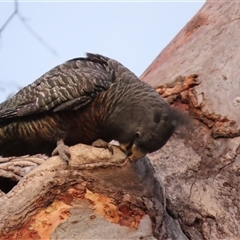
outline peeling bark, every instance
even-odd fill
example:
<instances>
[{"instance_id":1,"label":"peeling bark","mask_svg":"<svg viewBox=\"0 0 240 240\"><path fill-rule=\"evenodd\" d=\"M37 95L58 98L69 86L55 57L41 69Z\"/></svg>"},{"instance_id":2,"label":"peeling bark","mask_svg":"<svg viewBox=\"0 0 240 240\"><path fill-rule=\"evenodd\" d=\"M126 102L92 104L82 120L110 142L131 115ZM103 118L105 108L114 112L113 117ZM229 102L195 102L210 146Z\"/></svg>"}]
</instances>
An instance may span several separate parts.
<instances>
[{"instance_id":1,"label":"peeling bark","mask_svg":"<svg viewBox=\"0 0 240 240\"><path fill-rule=\"evenodd\" d=\"M8 157L6 158L0 157L0 177L10 179L14 181L18 181L29 172L44 162L48 158L47 156L38 154L39 155L30 156L12 157Z\"/></svg>"}]
</instances>

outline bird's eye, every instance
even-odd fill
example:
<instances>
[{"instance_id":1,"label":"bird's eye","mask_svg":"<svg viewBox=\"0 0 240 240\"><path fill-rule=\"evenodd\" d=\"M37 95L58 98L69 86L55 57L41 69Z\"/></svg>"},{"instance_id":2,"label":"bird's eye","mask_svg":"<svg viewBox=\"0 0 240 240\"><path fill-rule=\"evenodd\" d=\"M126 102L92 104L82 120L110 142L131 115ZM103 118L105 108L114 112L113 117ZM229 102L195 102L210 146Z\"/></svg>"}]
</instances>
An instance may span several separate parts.
<instances>
[{"instance_id":1,"label":"bird's eye","mask_svg":"<svg viewBox=\"0 0 240 240\"><path fill-rule=\"evenodd\" d=\"M135 134L135 138L140 138L141 135L140 132L136 132Z\"/></svg>"}]
</instances>

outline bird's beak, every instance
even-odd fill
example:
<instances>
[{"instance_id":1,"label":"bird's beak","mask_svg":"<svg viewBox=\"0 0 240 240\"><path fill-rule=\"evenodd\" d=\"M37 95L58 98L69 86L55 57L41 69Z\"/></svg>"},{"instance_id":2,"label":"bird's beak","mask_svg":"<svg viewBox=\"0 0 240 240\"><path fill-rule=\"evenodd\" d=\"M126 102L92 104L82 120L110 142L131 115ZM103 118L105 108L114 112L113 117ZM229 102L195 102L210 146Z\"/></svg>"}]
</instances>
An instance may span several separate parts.
<instances>
[{"instance_id":1,"label":"bird's beak","mask_svg":"<svg viewBox=\"0 0 240 240\"><path fill-rule=\"evenodd\" d=\"M134 144L133 144L131 149L132 153L129 157L129 159L134 161L138 160L143 157L148 153L146 152L144 152L140 149Z\"/></svg>"},{"instance_id":2,"label":"bird's beak","mask_svg":"<svg viewBox=\"0 0 240 240\"><path fill-rule=\"evenodd\" d=\"M143 157L148 153L144 152L138 148L135 144L128 144L120 143L120 147L123 152L130 158L128 159L135 161Z\"/></svg>"},{"instance_id":3,"label":"bird's beak","mask_svg":"<svg viewBox=\"0 0 240 240\"><path fill-rule=\"evenodd\" d=\"M144 152L139 149L135 144L130 144L120 143L119 146L122 151L127 155L129 159L135 161L143 157L148 153L146 152Z\"/></svg>"}]
</instances>

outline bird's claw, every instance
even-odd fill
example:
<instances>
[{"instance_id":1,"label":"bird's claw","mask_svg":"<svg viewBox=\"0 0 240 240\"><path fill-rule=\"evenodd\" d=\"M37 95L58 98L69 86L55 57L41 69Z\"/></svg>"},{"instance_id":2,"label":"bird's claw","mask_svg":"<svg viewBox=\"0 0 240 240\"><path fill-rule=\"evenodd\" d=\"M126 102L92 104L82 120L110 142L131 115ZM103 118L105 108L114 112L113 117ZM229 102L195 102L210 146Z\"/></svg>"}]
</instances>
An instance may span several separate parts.
<instances>
[{"instance_id":1,"label":"bird's claw","mask_svg":"<svg viewBox=\"0 0 240 240\"><path fill-rule=\"evenodd\" d=\"M92 145L93 147L104 148L109 150L112 155L113 155L114 152L113 147L113 146L107 142L103 141L105 140L99 139L95 141L92 143Z\"/></svg>"},{"instance_id":2,"label":"bird's claw","mask_svg":"<svg viewBox=\"0 0 240 240\"><path fill-rule=\"evenodd\" d=\"M70 153L68 149L68 146L64 144L63 140L59 140L57 143L57 147L53 150L52 155L52 156L59 155L62 159L63 161L67 163L68 166L70 158Z\"/></svg>"}]
</instances>

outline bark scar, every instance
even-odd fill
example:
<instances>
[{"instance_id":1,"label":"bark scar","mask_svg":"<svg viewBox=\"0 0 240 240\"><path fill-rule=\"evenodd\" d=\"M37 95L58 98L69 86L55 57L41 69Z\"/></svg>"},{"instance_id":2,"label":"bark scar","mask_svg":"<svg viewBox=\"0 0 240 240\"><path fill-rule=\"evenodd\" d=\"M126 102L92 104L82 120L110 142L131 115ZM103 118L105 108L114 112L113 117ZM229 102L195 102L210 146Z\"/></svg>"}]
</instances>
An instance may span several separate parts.
<instances>
[{"instance_id":1,"label":"bark scar","mask_svg":"<svg viewBox=\"0 0 240 240\"><path fill-rule=\"evenodd\" d=\"M203 111L204 106L203 102L199 105L197 101L195 89L193 87L198 85L202 82L199 79L197 74L193 74L186 76L179 76L175 78L175 80L169 83L155 87L156 91L172 105L174 105L179 108L184 108L188 110L191 115L192 115L201 122L205 124L210 130L213 138L232 138L240 136L240 128L234 120L228 118L215 113L210 113L207 111Z\"/></svg>"},{"instance_id":2,"label":"bark scar","mask_svg":"<svg viewBox=\"0 0 240 240\"><path fill-rule=\"evenodd\" d=\"M162 85L159 86L155 88L158 93L164 98L168 97L172 95L179 94L182 92L187 90L195 86L200 84L202 82L198 79L198 75L197 74L193 74L191 75L185 76L181 76L181 75L177 77L176 78L173 82Z\"/></svg>"}]
</instances>

